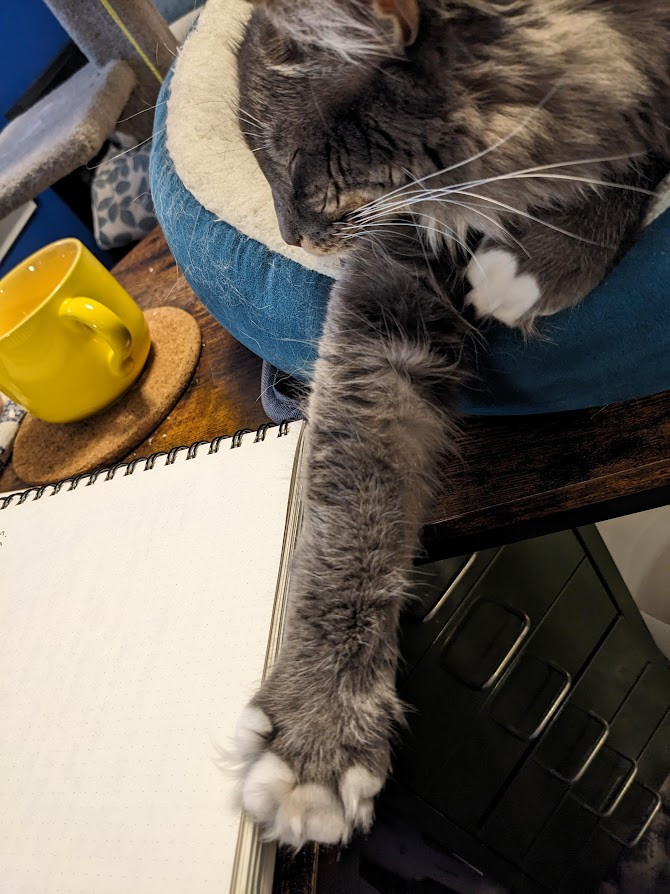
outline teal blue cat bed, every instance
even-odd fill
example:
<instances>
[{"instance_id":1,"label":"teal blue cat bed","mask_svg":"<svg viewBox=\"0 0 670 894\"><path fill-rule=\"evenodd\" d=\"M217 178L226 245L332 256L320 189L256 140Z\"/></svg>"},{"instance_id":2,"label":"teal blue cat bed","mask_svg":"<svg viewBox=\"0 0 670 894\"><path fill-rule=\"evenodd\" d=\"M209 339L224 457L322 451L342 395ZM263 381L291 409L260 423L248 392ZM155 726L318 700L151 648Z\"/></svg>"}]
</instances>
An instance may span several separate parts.
<instances>
[{"instance_id":1,"label":"teal blue cat bed","mask_svg":"<svg viewBox=\"0 0 670 894\"><path fill-rule=\"evenodd\" d=\"M236 83L232 44L239 35L249 7L241 0L216 0L206 6L198 26L192 32L163 87L157 109L151 166L151 180L156 211L168 244L194 292L223 327L273 367L308 382L337 265L283 244L276 224L270 192L235 123ZM542 321L541 338L526 342L518 332L497 324L486 325L488 351L479 350L481 387L465 395L465 411L489 415L542 413L600 406L670 390L670 210L665 210L642 233L636 244L605 282L580 305Z\"/></svg>"}]
</instances>

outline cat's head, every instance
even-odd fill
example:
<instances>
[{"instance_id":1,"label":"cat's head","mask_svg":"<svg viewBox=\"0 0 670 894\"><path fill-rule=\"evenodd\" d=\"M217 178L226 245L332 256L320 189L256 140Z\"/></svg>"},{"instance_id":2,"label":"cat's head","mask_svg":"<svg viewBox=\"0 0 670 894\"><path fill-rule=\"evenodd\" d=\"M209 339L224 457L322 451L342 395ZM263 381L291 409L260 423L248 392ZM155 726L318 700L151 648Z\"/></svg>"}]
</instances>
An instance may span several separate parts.
<instances>
[{"instance_id":1,"label":"cat's head","mask_svg":"<svg viewBox=\"0 0 670 894\"><path fill-rule=\"evenodd\" d=\"M408 177L421 175L440 166L439 158L431 157L431 143L439 129L435 119L441 114L434 88L425 68L425 47L420 48L424 26L418 0L258 0L238 54L240 93L240 126L272 188L280 230L285 241L318 252L342 251L347 245L347 220L352 211L405 183Z\"/></svg>"},{"instance_id":2,"label":"cat's head","mask_svg":"<svg viewBox=\"0 0 670 894\"><path fill-rule=\"evenodd\" d=\"M582 201L585 180L613 180L625 174L631 160L653 150L667 156L667 36L670 20L657 18L652 5L623 0L619 4L532 0L257 0L238 54L240 126L271 186L283 239L316 252L344 251L363 232L377 236L397 227L413 227L434 247L461 245L470 234L496 234L502 217ZM568 164L569 172L545 174Z\"/></svg>"}]
</instances>

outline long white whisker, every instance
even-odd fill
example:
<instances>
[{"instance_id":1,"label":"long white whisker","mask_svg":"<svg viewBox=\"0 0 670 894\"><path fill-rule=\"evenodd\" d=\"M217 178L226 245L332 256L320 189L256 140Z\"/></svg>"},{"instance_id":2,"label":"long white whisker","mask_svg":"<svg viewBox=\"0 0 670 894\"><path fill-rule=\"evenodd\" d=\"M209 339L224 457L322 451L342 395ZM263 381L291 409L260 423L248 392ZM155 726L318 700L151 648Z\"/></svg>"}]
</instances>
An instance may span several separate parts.
<instances>
[{"instance_id":1,"label":"long white whisker","mask_svg":"<svg viewBox=\"0 0 670 894\"><path fill-rule=\"evenodd\" d=\"M451 198L442 200L447 204L465 208L477 214L485 219L502 231L509 240L513 241L530 259L530 254L522 243L501 223L494 218L484 213L475 205L471 203L459 202Z\"/></svg>"},{"instance_id":2,"label":"long white whisker","mask_svg":"<svg viewBox=\"0 0 670 894\"><path fill-rule=\"evenodd\" d=\"M644 195L651 197L656 195L656 192L640 187L614 182L582 177L577 177L568 175L533 173L531 174L515 175L508 177L502 177L499 179L538 179L561 180L581 183L626 191Z\"/></svg>"},{"instance_id":3,"label":"long white whisker","mask_svg":"<svg viewBox=\"0 0 670 894\"><path fill-rule=\"evenodd\" d=\"M434 178L445 174L471 163L482 158L506 144L518 134L546 104L556 93L560 85L560 80L545 96L509 134L489 147L472 156L441 170L432 173L416 180L411 184L401 186L387 194L387 198L403 191L409 185L413 186L420 183L426 182ZM373 204L373 202L367 204Z\"/></svg>"},{"instance_id":4,"label":"long white whisker","mask_svg":"<svg viewBox=\"0 0 670 894\"><path fill-rule=\"evenodd\" d=\"M363 216L372 218L376 215L385 213L401 207L406 207L414 202L438 198L463 188L475 187L500 180L511 179L519 179L524 176L561 168L589 164L596 164L630 159L641 153L630 155L621 155L577 160L537 166L513 172L447 186L432 190L420 185L421 181L416 181L412 186L419 185L420 189L409 192L399 200L389 204L387 200L389 194L378 199L373 203L368 203L370 210L368 214ZM624 184L616 184L617 188L635 191L649 192L637 187L630 187ZM363 206L351 214L352 219L356 219L367 206ZM598 185L616 186L608 181L594 182ZM560 179L568 179L568 175L553 175Z\"/></svg>"},{"instance_id":5,"label":"long white whisker","mask_svg":"<svg viewBox=\"0 0 670 894\"><path fill-rule=\"evenodd\" d=\"M238 113L256 122L259 126L263 127L264 126L263 122L251 113L244 109L240 107L237 108Z\"/></svg>"},{"instance_id":6,"label":"long white whisker","mask_svg":"<svg viewBox=\"0 0 670 894\"><path fill-rule=\"evenodd\" d=\"M567 175L546 174L539 173L535 174L512 174L465 183L456 186L434 191L420 193L410 197L402 203L397 203L393 206L382 209L375 214L369 215L365 220L373 220L377 218L383 218L386 213L403 209L409 209L412 205L444 201L448 196L461 193L463 189L476 188L496 182L508 180L543 179L564 181L589 184L593 186L608 187L649 196L655 196L654 192L640 187L636 187L588 178L574 177Z\"/></svg>"},{"instance_id":7,"label":"long white whisker","mask_svg":"<svg viewBox=\"0 0 670 894\"><path fill-rule=\"evenodd\" d=\"M508 229L502 225L499 221L485 214L474 205L443 198L443 203L465 208L479 215L491 223L503 232L507 238L515 243L525 253L528 258L530 254L520 241L510 233ZM429 194L430 190L423 186L422 189ZM434 217L430 219L436 220ZM407 174L411 173L406 171Z\"/></svg>"},{"instance_id":8,"label":"long white whisker","mask_svg":"<svg viewBox=\"0 0 670 894\"><path fill-rule=\"evenodd\" d=\"M398 220L391 220L389 221L380 223L370 227L347 227L351 232L342 232L342 237L347 240L356 239L363 235L375 234L388 236L388 230L396 226L409 226L408 221Z\"/></svg>"},{"instance_id":9,"label":"long white whisker","mask_svg":"<svg viewBox=\"0 0 670 894\"><path fill-rule=\"evenodd\" d=\"M455 231L435 218L430 218L440 224L440 228L428 226L416 221L408 221L378 222L372 231L360 228L359 233L367 233L371 232L380 233L398 227L437 233L441 236L452 240L462 247L465 252L469 255L478 263L471 249L456 235ZM343 238L357 238L358 234L353 233Z\"/></svg>"},{"instance_id":10,"label":"long white whisker","mask_svg":"<svg viewBox=\"0 0 670 894\"><path fill-rule=\"evenodd\" d=\"M157 103L119 120L116 124L122 124L139 116L150 112L167 103L169 99L158 101ZM215 103L216 104L223 104L231 108L230 104L225 100L210 99L208 100L203 100L194 104L189 104L189 108L193 105L196 107L205 104Z\"/></svg>"},{"instance_id":11,"label":"long white whisker","mask_svg":"<svg viewBox=\"0 0 670 894\"><path fill-rule=\"evenodd\" d=\"M433 231L450 238L462 247L465 252L469 255L478 266L480 265L476 258L474 253L467 245L467 244L456 235L456 231L449 227L442 221L429 215L422 214L421 217L435 222L440 224L440 228L427 227L423 224L419 222L414 222L414 226L429 231Z\"/></svg>"},{"instance_id":12,"label":"long white whisker","mask_svg":"<svg viewBox=\"0 0 670 894\"><path fill-rule=\"evenodd\" d=\"M455 187L446 187L442 189L433 191L427 191L414 197L420 201L422 194L427 200L441 197L462 188L468 188L481 186L496 182L508 180L535 179L562 180L612 188L652 196L656 194L652 191L643 188L620 183L570 175L542 173L533 169L526 171L520 171L461 184Z\"/></svg>"},{"instance_id":13,"label":"long white whisker","mask_svg":"<svg viewBox=\"0 0 670 894\"><path fill-rule=\"evenodd\" d=\"M513 207L494 199L479 194L466 191L458 192L459 195L463 195L483 200L502 208L511 213L516 214L533 221L562 234L568 237L587 244L601 248L606 247L601 243L595 242L579 236L555 225L549 223L529 213Z\"/></svg>"},{"instance_id":14,"label":"long white whisker","mask_svg":"<svg viewBox=\"0 0 670 894\"><path fill-rule=\"evenodd\" d=\"M474 204L445 198L440 201L444 203L464 208L471 211L485 219L504 233L506 238L513 242L530 258L530 254L520 240L515 237L501 222L486 214ZM348 239L353 238L358 234L362 232L371 232L364 223L359 223L355 224L347 224L343 226L343 237ZM402 224L403 220L390 220L388 224ZM430 219L442 224L440 220L429 215L423 215ZM347 230L352 231L347 234Z\"/></svg>"},{"instance_id":15,"label":"long white whisker","mask_svg":"<svg viewBox=\"0 0 670 894\"><path fill-rule=\"evenodd\" d=\"M154 110L159 106L164 104L168 101L167 99L159 102L154 105L148 107L117 121L117 125L132 120L140 115L145 114Z\"/></svg>"},{"instance_id":16,"label":"long white whisker","mask_svg":"<svg viewBox=\"0 0 670 894\"><path fill-rule=\"evenodd\" d=\"M254 135L258 137L264 133L264 129L260 127L253 122L240 118L238 124L245 127L251 127L254 132Z\"/></svg>"},{"instance_id":17,"label":"long white whisker","mask_svg":"<svg viewBox=\"0 0 670 894\"><path fill-rule=\"evenodd\" d=\"M164 133L167 128L167 125L158 131L136 145L132 146L116 155L97 164L92 166L86 165L86 170L90 171L95 170L109 162L112 162L122 157L132 151L141 147L152 140L154 137Z\"/></svg>"}]
</instances>

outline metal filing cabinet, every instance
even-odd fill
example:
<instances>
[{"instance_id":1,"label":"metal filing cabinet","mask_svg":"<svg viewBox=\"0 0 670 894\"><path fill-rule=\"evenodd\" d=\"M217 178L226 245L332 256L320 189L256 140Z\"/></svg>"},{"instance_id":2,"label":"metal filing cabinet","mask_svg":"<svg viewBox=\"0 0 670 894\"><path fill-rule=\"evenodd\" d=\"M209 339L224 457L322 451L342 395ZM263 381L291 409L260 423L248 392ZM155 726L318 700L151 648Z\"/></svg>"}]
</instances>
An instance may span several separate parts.
<instances>
[{"instance_id":1,"label":"metal filing cabinet","mask_svg":"<svg viewBox=\"0 0 670 894\"><path fill-rule=\"evenodd\" d=\"M627 849L638 846L661 803L659 789L670 772L670 665L656 647L595 528L583 528L439 563L418 570L415 596L404 617L402 635L405 662L400 681L401 696L410 703L409 726L384 799L444 847L518 893L588 894L610 875Z\"/></svg>"}]
</instances>

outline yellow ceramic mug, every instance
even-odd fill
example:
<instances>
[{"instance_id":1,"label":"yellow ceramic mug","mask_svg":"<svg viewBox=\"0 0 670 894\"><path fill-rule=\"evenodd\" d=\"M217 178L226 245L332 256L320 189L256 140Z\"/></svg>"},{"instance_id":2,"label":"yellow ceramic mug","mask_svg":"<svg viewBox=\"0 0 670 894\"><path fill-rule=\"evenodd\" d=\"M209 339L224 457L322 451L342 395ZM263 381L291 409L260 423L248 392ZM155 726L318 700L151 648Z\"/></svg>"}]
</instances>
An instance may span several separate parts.
<instances>
[{"instance_id":1,"label":"yellow ceramic mug","mask_svg":"<svg viewBox=\"0 0 670 894\"><path fill-rule=\"evenodd\" d=\"M142 312L125 290L83 244L73 238L55 242L32 255L0 280L0 390L39 418L48 422L70 422L89 416L111 403L132 385L142 370L150 348L149 332Z\"/></svg>"}]
</instances>

